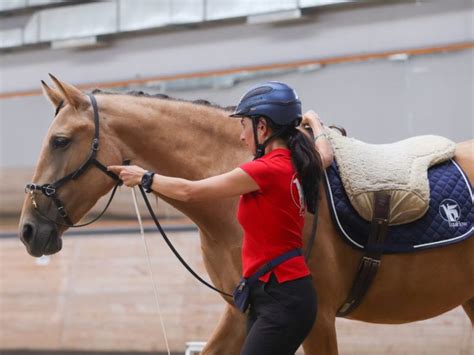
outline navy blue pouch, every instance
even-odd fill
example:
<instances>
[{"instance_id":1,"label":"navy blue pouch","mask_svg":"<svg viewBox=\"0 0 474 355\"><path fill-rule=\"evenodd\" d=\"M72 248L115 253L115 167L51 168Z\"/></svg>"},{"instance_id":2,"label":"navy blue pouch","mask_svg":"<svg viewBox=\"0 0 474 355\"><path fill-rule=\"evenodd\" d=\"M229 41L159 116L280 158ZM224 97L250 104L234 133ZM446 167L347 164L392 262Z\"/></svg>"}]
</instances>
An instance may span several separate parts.
<instances>
[{"instance_id":1,"label":"navy blue pouch","mask_svg":"<svg viewBox=\"0 0 474 355\"><path fill-rule=\"evenodd\" d=\"M234 304L241 312L245 313L249 306L250 302L250 290L253 284L258 281L259 278L269 272L277 266L282 263L294 257L303 255L301 249L294 249L279 256L265 264L256 272L248 278L242 278L237 286L234 290L233 293Z\"/></svg>"},{"instance_id":2,"label":"navy blue pouch","mask_svg":"<svg viewBox=\"0 0 474 355\"><path fill-rule=\"evenodd\" d=\"M242 278L237 286L233 292L233 297L235 306L242 312L245 313L249 305L250 300L249 295L250 297L250 286L246 283L249 281L245 278Z\"/></svg>"}]
</instances>

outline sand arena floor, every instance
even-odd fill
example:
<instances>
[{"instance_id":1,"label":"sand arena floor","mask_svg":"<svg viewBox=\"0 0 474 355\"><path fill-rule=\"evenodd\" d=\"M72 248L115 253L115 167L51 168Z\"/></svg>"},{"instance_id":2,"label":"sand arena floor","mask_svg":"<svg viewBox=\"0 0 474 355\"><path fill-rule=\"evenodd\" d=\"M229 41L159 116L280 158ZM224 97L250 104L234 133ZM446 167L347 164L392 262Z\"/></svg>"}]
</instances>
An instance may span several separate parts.
<instances>
[{"instance_id":1,"label":"sand arena floor","mask_svg":"<svg viewBox=\"0 0 474 355\"><path fill-rule=\"evenodd\" d=\"M165 351L165 343L157 314L142 241L138 233L124 234L77 236L66 236L60 253L42 261L29 256L18 238L0 238L0 350L27 348L39 350L130 351ZM377 325L339 319L337 325L340 354L426 354L435 355L474 354L474 334L469 321L463 310L459 307L443 315L426 321L402 325ZM207 339L218 320L224 304L218 295L199 284L179 263L156 232L147 234L163 317L171 349L183 354L186 341ZM207 276L202 262L198 234L194 232L169 233L171 238L182 255L199 274ZM107 222L93 228L118 227L116 222ZM3 231L14 231L15 227L3 225Z\"/></svg>"}]
</instances>

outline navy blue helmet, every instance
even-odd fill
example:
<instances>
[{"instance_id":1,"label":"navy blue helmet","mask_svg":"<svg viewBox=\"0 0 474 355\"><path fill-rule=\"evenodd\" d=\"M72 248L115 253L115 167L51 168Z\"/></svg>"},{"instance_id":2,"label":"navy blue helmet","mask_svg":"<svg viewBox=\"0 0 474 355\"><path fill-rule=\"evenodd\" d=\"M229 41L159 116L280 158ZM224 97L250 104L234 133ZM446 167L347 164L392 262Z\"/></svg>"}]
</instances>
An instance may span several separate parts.
<instances>
[{"instance_id":1,"label":"navy blue helmet","mask_svg":"<svg viewBox=\"0 0 474 355\"><path fill-rule=\"evenodd\" d=\"M244 94L235 110L231 115L233 117L245 117L243 116L254 117L263 116L271 120L278 125L285 126L293 124L296 125L300 123L302 116L301 103L295 91L286 84L275 81L263 83L251 88L248 92Z\"/></svg>"}]
</instances>

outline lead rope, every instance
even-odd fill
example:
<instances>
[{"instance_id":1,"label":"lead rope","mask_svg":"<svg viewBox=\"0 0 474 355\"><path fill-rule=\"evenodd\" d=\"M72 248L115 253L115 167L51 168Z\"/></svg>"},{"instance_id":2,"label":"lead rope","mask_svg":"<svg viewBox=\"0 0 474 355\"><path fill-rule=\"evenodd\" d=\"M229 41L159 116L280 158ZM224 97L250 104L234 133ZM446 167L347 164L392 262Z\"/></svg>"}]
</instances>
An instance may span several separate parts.
<instances>
[{"instance_id":1,"label":"lead rope","mask_svg":"<svg viewBox=\"0 0 474 355\"><path fill-rule=\"evenodd\" d=\"M168 355L171 355L165 327L158 298L158 292L153 272L151 264L148 246L146 240L142 221L138 206L135 190L135 188L131 188L134 205L139 225L140 229L140 233L142 237L147 258L147 262L148 264L150 277L153 285L155 301L163 333Z\"/></svg>"}]
</instances>

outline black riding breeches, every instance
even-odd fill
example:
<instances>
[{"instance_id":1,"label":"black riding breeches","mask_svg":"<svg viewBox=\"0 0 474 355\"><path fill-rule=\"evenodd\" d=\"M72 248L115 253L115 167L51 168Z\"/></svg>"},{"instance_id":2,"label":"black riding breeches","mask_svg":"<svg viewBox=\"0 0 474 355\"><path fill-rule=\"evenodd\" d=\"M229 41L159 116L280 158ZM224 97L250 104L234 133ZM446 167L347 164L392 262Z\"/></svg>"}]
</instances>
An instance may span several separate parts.
<instances>
[{"instance_id":1,"label":"black riding breeches","mask_svg":"<svg viewBox=\"0 0 474 355\"><path fill-rule=\"evenodd\" d=\"M310 276L286 282L279 284L273 273L268 283L258 282L252 287L250 295L250 307L247 324L247 336L240 355L293 355L311 330L315 321L317 312L317 299L315 290Z\"/></svg>"}]
</instances>

